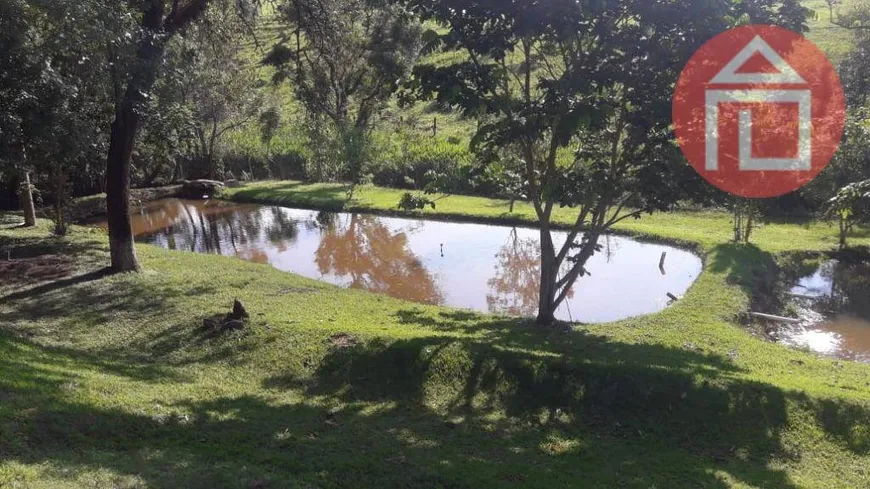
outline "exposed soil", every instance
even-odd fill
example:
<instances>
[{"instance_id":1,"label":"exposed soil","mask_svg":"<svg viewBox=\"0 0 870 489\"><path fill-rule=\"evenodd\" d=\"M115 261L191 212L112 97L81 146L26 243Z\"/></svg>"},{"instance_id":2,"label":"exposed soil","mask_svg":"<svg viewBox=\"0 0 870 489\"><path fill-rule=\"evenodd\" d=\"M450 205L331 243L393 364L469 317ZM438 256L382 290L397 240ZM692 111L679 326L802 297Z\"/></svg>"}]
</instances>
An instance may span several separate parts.
<instances>
[{"instance_id":1,"label":"exposed soil","mask_svg":"<svg viewBox=\"0 0 870 489\"><path fill-rule=\"evenodd\" d=\"M72 259L61 255L44 255L36 257L20 259L0 260L0 284L7 285L17 285L61 279L70 275L74 270L74 263Z\"/></svg>"},{"instance_id":2,"label":"exposed soil","mask_svg":"<svg viewBox=\"0 0 870 489\"><path fill-rule=\"evenodd\" d=\"M354 336L346 333L337 333L339 334L332 335L329 339L330 347L338 349L345 349L354 347L358 343L358 339Z\"/></svg>"}]
</instances>

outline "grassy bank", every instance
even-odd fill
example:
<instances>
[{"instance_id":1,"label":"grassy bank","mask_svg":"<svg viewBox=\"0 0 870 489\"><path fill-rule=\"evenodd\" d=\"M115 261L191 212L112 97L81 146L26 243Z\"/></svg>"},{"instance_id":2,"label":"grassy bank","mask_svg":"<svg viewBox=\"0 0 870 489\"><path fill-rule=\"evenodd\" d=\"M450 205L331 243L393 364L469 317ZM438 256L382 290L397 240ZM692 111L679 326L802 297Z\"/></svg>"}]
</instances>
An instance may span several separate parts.
<instances>
[{"instance_id":1,"label":"grassy bank","mask_svg":"<svg viewBox=\"0 0 870 489\"><path fill-rule=\"evenodd\" d=\"M77 227L68 239L49 238L47 222L35 230L13 229L9 216L0 227L0 251L22 269L0 282L0 487L637 487L821 487L866 487L870 482L870 386L869 366L825 359L758 340L734 324L736 312L746 308L750 286L778 250L828 248L831 230L821 225L772 224L758 231L758 246L729 246L727 217L713 214L660 215L625 229L702 243L708 268L682 301L660 314L605 325L585 326L568 333L540 331L521 321L412 304L359 291L343 290L240 260L138 247L146 272L130 276L106 276L98 272L107 261L105 235ZM269 184L237 191L234 198L266 200L266 191L288 204L326 204L345 193L338 187ZM247 332L212 335L199 330L203 318L228 311L234 297L241 298L253 315ZM500 202L453 197L440 201L439 211L504 215ZM352 205L367 208L395 203L391 191L366 187Z\"/></svg>"},{"instance_id":2,"label":"grassy bank","mask_svg":"<svg viewBox=\"0 0 870 489\"><path fill-rule=\"evenodd\" d=\"M497 222L512 224L533 224L537 221L534 210L530 204L518 202L511 214L508 201L470 196L449 196L439 199L435 208L413 213L401 212L397 207L400 197L407 191L373 186L358 186L354 192L352 199L348 199L348 187L341 184L308 184L290 181L275 181L251 184L243 188L229 189L227 198L236 201L346 211L357 211L474 221ZM657 213L638 220L623 221L617 228L618 232L683 243L709 251L727 242L733 235L731 217L728 213L716 211ZM761 252L778 253L787 251L828 250L837 247L837 229L828 223L817 221L783 219L762 223L753 236L753 242ZM571 225L577 216L570 208L554 210L554 222L563 225ZM859 228L850 244L855 245L870 245L870 230Z\"/></svg>"}]
</instances>

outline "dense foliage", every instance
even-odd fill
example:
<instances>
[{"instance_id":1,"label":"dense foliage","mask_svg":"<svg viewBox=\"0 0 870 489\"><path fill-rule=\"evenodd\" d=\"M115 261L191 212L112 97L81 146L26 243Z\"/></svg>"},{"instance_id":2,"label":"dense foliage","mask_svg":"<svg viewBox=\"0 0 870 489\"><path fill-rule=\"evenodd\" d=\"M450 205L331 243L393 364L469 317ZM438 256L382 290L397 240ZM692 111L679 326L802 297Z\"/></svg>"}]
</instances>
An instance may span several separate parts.
<instances>
[{"instance_id":1,"label":"dense foliage","mask_svg":"<svg viewBox=\"0 0 870 489\"><path fill-rule=\"evenodd\" d=\"M310 174L318 180L359 180L365 164L373 158L370 134L378 114L396 91L415 63L420 50L420 26L410 13L390 1L352 0L292 0L279 5L280 18L288 29L264 60L276 69L274 82L292 81L295 94L305 110L305 127L311 141L312 168Z\"/></svg>"},{"instance_id":2,"label":"dense foliage","mask_svg":"<svg viewBox=\"0 0 870 489\"><path fill-rule=\"evenodd\" d=\"M797 1L630 2L508 2L482 1L290 0L272 3L193 0L147 4L162 6L164 25L149 29L143 3L99 0L10 0L2 3L0 94L0 206L15 208L21 188L33 189L33 199L58 219L58 231L64 231L63 208L70 197L107 191L107 161L112 125L133 80L145 80L134 112L138 118L131 147L128 179L133 186L157 186L186 178L338 180L449 194L460 193L586 206L588 223L612 209L631 209L629 218L643 211L689 205L727 207L735 212L735 236L746 241L758 222L774 214L828 215L829 203L846 186L870 178L870 145L868 141L870 35L866 2L834 3L834 22L847 27L855 47L842 57L839 69L848 96L849 118L843 143L830 168L808 187L787 197L749 205L734 201L701 180L675 149L668 125L671 83L689 53L712 35L733 25L750 22L774 23L802 31L806 12ZM426 207L437 198L418 194L404 203ZM159 48L159 55L143 64L142 48ZM21 184L28 175L34 185Z\"/></svg>"},{"instance_id":3,"label":"dense foliage","mask_svg":"<svg viewBox=\"0 0 870 489\"><path fill-rule=\"evenodd\" d=\"M44 203L54 203L59 211L68 193L84 194L102 191L108 129L111 119L116 75L126 69L131 38L137 34L127 13L102 0L68 1L33 1L11 0L0 3L0 66L0 159L0 182L7 205L14 204L8 200L25 170L29 171Z\"/></svg>"}]
</instances>

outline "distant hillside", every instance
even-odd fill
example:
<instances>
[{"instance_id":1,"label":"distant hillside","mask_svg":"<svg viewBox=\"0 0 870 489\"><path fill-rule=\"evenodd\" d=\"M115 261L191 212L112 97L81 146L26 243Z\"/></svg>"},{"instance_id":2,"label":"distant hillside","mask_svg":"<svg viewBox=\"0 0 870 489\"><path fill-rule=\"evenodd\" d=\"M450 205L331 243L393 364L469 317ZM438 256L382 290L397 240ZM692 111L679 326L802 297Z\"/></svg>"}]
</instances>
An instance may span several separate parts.
<instances>
[{"instance_id":1,"label":"distant hillside","mask_svg":"<svg viewBox=\"0 0 870 489\"><path fill-rule=\"evenodd\" d=\"M466 147L475 128L475 121L468 120L453 112L444 110L434 104L418 103L408 108L400 108L394 103L384 110L379 120L376 137L388 142L396 140L395 134L400 133L406 138L412 140L430 139L434 137L445 144ZM299 126L301 119L300 108L294 98L290 85L286 83L276 87L270 81L273 73L271 68L261 67L261 77L264 83L263 90L267 90L282 109L284 123L271 148L275 154L304 153L304 137ZM808 23L810 28L809 37L824 50L835 64L839 63L851 49L853 32L832 24L826 0L804 0L804 4L813 11ZM259 64L266 50L280 39L283 33L281 24L273 16L272 12L266 12L267 19L257 31L257 42L249 42L245 51L251 63ZM261 156L266 153L259 139L259 130L254 124L234 133L226 142L232 150L254 156ZM448 64L457 56L449 53L435 53L425 60ZM846 9L850 3L864 0L844 0L839 8Z\"/></svg>"}]
</instances>

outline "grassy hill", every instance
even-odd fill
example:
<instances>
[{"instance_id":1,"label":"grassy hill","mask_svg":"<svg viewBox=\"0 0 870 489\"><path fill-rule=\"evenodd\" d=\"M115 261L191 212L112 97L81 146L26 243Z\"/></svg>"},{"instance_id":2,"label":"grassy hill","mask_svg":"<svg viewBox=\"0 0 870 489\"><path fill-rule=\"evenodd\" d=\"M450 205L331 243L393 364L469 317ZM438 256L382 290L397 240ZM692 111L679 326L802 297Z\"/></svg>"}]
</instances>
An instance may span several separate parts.
<instances>
[{"instance_id":1,"label":"grassy hill","mask_svg":"<svg viewBox=\"0 0 870 489\"><path fill-rule=\"evenodd\" d=\"M405 138L413 145L433 138L433 127L438 125L433 139L446 143L456 145L459 152L465 150L477 123L458 114L431 104L421 102L401 109L395 102L389 105L379 117L375 138L380 142L383 154L396 150L396 138ZM264 88L283 111L284 123L273 144L273 153L306 153L304 135L300 128L301 120L301 109L294 98L291 86L287 82L276 87L270 84L272 69L265 67L260 67L261 76L265 84ZM853 32L832 24L826 0L804 0L805 6L811 9L813 13L808 21L809 37L824 50L835 64L839 63L850 50L853 40ZM272 11L266 11L263 24L258 28L256 41L248 41L245 54L251 63L258 64L268 49L282 36L282 27ZM263 157L266 151L259 139L259 129L254 125L250 125L228 137L227 147L236 151ZM448 63L454 60L457 55L449 53L435 53L424 58L425 62ZM848 11L850 4L864 0L847 0L838 7L841 11Z\"/></svg>"},{"instance_id":2,"label":"grassy hill","mask_svg":"<svg viewBox=\"0 0 870 489\"><path fill-rule=\"evenodd\" d=\"M853 488L870 486L870 366L829 359L759 340L737 325L737 314L748 307L752 290L784 252L829 250L836 243L832 227L810 222L775 222L759 228L754 245L730 245L728 215L711 212L664 214L625 225L624 231L693 244L705 258L705 271L681 301L659 314L565 331L537 329L526 321L409 303L361 291L345 290L240 260L138 246L145 273L107 277L100 269L108 262L105 234L77 227L69 238L51 238L47 221L34 230L15 229L16 216L0 216L0 252L15 259L0 265L0 488L118 487L263 488L305 487L512 488ZM236 190L233 199L317 204L322 207L387 210L395 204L395 190L365 187L349 205L342 186L277 182ZM435 211L471 219L500 219L506 214L506 202L450 196ZM201 329L204 318L228 312L234 298L240 298L253 316L246 331L217 334ZM859 243L870 244L866 229L860 231ZM529 209L518 207L516 219L524 219Z\"/></svg>"},{"instance_id":3,"label":"grassy hill","mask_svg":"<svg viewBox=\"0 0 870 489\"><path fill-rule=\"evenodd\" d=\"M810 19L808 23L810 30L808 37L822 49L836 65L848 54L853 44L854 32L831 23L831 13L826 0L803 0L804 5L812 10L814 14ZM864 1L862 0L846 0L837 7L841 12L848 11L851 5ZM835 17L838 10L834 10Z\"/></svg>"}]
</instances>

